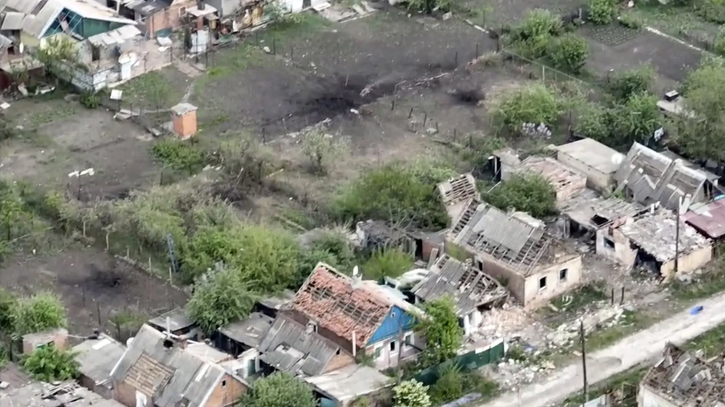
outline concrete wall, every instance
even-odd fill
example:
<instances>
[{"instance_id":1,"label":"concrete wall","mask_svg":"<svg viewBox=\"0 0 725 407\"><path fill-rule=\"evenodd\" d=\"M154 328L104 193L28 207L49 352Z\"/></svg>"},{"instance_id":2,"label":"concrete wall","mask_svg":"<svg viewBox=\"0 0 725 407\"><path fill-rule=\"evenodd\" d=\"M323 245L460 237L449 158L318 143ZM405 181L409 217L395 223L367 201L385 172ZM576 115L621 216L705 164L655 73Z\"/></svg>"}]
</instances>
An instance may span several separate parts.
<instances>
[{"instance_id":1,"label":"concrete wall","mask_svg":"<svg viewBox=\"0 0 725 407\"><path fill-rule=\"evenodd\" d=\"M586 176L587 180L587 185L591 188L603 192L609 192L615 187L614 174L607 174L563 152L559 151L557 154L557 160L573 169L577 170Z\"/></svg>"},{"instance_id":2,"label":"concrete wall","mask_svg":"<svg viewBox=\"0 0 725 407\"><path fill-rule=\"evenodd\" d=\"M135 395L136 391L131 385L125 382L113 382L113 391L114 399L124 405L128 407L136 407L136 399Z\"/></svg>"},{"instance_id":3,"label":"concrete wall","mask_svg":"<svg viewBox=\"0 0 725 407\"><path fill-rule=\"evenodd\" d=\"M622 234L619 229L609 228L603 228L597 232L596 239L596 253L610 260L621 264L628 268L633 267L637 256L637 248L632 248L629 238ZM614 243L614 249L608 247L605 243L605 237Z\"/></svg>"},{"instance_id":4,"label":"concrete wall","mask_svg":"<svg viewBox=\"0 0 725 407\"><path fill-rule=\"evenodd\" d=\"M219 381L209 397L205 405L199 407L223 407L232 405L237 403L240 397L246 390L246 385L229 374L225 374L220 381Z\"/></svg>"},{"instance_id":5,"label":"concrete wall","mask_svg":"<svg viewBox=\"0 0 725 407\"><path fill-rule=\"evenodd\" d=\"M535 307L541 305L548 300L565 292L576 286L581 282L582 272L582 263L581 256L577 255L570 255L565 258L559 260L557 264L550 266L542 271L528 276L525 280L525 293L523 303L524 307ZM546 288L540 288L540 279L546 278ZM562 279L560 274L562 270L566 270L566 277Z\"/></svg>"},{"instance_id":6,"label":"concrete wall","mask_svg":"<svg viewBox=\"0 0 725 407\"><path fill-rule=\"evenodd\" d=\"M702 267L707 263L712 260L712 248L710 244L708 246L701 248L679 258L678 265L678 273L688 273L696 270ZM674 277L674 260L663 264L660 269L660 272L662 276L668 279Z\"/></svg>"},{"instance_id":7,"label":"concrete wall","mask_svg":"<svg viewBox=\"0 0 725 407\"><path fill-rule=\"evenodd\" d=\"M482 263L484 272L496 279L510 291L515 298L522 302L525 302L525 281L524 277L512 269L496 261L480 256L475 259Z\"/></svg>"},{"instance_id":8,"label":"concrete wall","mask_svg":"<svg viewBox=\"0 0 725 407\"><path fill-rule=\"evenodd\" d=\"M400 356L401 362L414 358L419 352L418 346L423 343L424 339L413 331L404 333L404 337L410 335L412 339L412 346L405 345L405 338L402 343L398 343L398 338L382 341L369 346L365 349L366 355L375 356L376 349L380 348L380 357L374 359L375 368L381 370L396 367L398 363L398 352L403 352ZM395 352L391 352L389 344L394 341L396 342Z\"/></svg>"},{"instance_id":9,"label":"concrete wall","mask_svg":"<svg viewBox=\"0 0 725 407\"><path fill-rule=\"evenodd\" d=\"M637 397L638 407L678 407L678 405L654 392L645 385L641 385Z\"/></svg>"}]
</instances>

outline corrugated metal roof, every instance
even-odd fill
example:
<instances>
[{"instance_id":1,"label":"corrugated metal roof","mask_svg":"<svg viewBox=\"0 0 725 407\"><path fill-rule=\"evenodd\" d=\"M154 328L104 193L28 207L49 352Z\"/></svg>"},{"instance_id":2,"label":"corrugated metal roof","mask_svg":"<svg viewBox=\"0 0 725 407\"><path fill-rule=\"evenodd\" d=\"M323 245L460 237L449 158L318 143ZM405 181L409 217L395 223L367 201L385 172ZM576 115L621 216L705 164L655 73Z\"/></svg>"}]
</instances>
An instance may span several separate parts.
<instances>
[{"instance_id":1,"label":"corrugated metal roof","mask_svg":"<svg viewBox=\"0 0 725 407\"><path fill-rule=\"evenodd\" d=\"M274 320L271 318L261 313L251 313L247 319L230 324L220 329L221 333L238 342L254 348L257 348L269 330Z\"/></svg>"},{"instance_id":2,"label":"corrugated metal roof","mask_svg":"<svg viewBox=\"0 0 725 407\"><path fill-rule=\"evenodd\" d=\"M137 22L117 15L114 10L104 6L97 2L92 0L50 0L36 13L35 18L27 19L32 16L29 11L22 11L27 15L23 23L23 31L36 38L40 38L46 31L64 9L69 10L84 18L112 22L129 25L136 25ZM27 6L22 9L27 10Z\"/></svg>"},{"instance_id":3,"label":"corrugated metal roof","mask_svg":"<svg viewBox=\"0 0 725 407\"><path fill-rule=\"evenodd\" d=\"M23 22L25 15L20 12L7 12L2 22L2 27L1 25L0 30L6 30L10 31L23 30Z\"/></svg>"},{"instance_id":4,"label":"corrugated metal roof","mask_svg":"<svg viewBox=\"0 0 725 407\"><path fill-rule=\"evenodd\" d=\"M307 333L306 327L283 315L279 315L263 340L259 348L261 360L279 370L298 375L315 376L321 374L327 365L341 348L314 332Z\"/></svg>"},{"instance_id":5,"label":"corrugated metal roof","mask_svg":"<svg viewBox=\"0 0 725 407\"><path fill-rule=\"evenodd\" d=\"M431 269L431 273L428 277L413 288L412 293L424 301L432 301L445 296L451 298L455 303L457 315L463 316L468 314L480 306L492 303L507 297L507 290L491 277L467 263L462 262L445 254L439 258Z\"/></svg>"},{"instance_id":6,"label":"corrugated metal roof","mask_svg":"<svg viewBox=\"0 0 725 407\"><path fill-rule=\"evenodd\" d=\"M725 236L725 200L721 199L701 206L688 212L684 216L685 222L691 225L703 233L710 238L714 239L718 239Z\"/></svg>"},{"instance_id":7,"label":"corrugated metal roof","mask_svg":"<svg viewBox=\"0 0 725 407\"><path fill-rule=\"evenodd\" d=\"M377 392L382 389L394 385L393 379L387 376L373 368L362 365L357 365L353 364L320 376L305 378L304 380L313 386L319 391L328 396L332 397L343 405L347 405L346 401L365 395Z\"/></svg>"},{"instance_id":8,"label":"corrugated metal roof","mask_svg":"<svg viewBox=\"0 0 725 407\"><path fill-rule=\"evenodd\" d=\"M107 47L119 44L122 44L126 41L138 36L141 36L141 31L136 27L132 25L127 25L117 29L90 37L87 39L94 45L100 47Z\"/></svg>"},{"instance_id":9,"label":"corrugated metal roof","mask_svg":"<svg viewBox=\"0 0 725 407\"><path fill-rule=\"evenodd\" d=\"M104 381L110 379L110 372L123 355L126 349L124 345L105 335L101 335L98 339L93 339L87 340L74 347L73 351L77 353L76 360L80 365L79 371L84 375L99 383Z\"/></svg>"},{"instance_id":10,"label":"corrugated metal roof","mask_svg":"<svg viewBox=\"0 0 725 407\"><path fill-rule=\"evenodd\" d=\"M188 317L184 308L179 307L165 313L148 321L151 324L163 330L170 329L171 333L176 331L186 329L195 325L195 323ZM169 326L167 328L167 318Z\"/></svg>"},{"instance_id":11,"label":"corrugated metal roof","mask_svg":"<svg viewBox=\"0 0 725 407\"><path fill-rule=\"evenodd\" d=\"M50 26L52 23L58 16L63 9L61 5L55 1L51 0L35 15L28 14L23 22L23 31L29 35L36 38L40 38Z\"/></svg>"},{"instance_id":12,"label":"corrugated metal roof","mask_svg":"<svg viewBox=\"0 0 725 407\"><path fill-rule=\"evenodd\" d=\"M48 1L49 0L2 0L6 8L25 14L32 13L35 8L39 5Z\"/></svg>"},{"instance_id":13,"label":"corrugated metal roof","mask_svg":"<svg viewBox=\"0 0 725 407\"><path fill-rule=\"evenodd\" d=\"M224 370L217 365L202 360L186 352L175 343L170 347L164 346L165 338L164 334L149 326L144 324L135 337L128 349L111 374L113 380L124 381L153 398L157 407L176 407L184 399L184 405L188 399L188 407L201 407L207 392L224 376ZM140 377L130 377L136 375Z\"/></svg>"}]
</instances>

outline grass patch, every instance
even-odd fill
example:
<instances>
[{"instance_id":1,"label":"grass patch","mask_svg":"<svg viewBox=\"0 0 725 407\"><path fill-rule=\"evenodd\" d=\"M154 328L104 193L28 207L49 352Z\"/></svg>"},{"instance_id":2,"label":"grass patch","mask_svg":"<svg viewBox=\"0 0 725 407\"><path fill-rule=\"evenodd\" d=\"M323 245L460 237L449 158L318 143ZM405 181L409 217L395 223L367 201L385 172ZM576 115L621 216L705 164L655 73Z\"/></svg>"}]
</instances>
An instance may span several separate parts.
<instances>
[{"instance_id":1,"label":"grass patch","mask_svg":"<svg viewBox=\"0 0 725 407\"><path fill-rule=\"evenodd\" d=\"M70 104L62 104L56 107L38 112L32 115L31 119L30 119L33 126L39 126L51 123L57 120L72 116L76 113L76 107Z\"/></svg>"},{"instance_id":2,"label":"grass patch","mask_svg":"<svg viewBox=\"0 0 725 407\"><path fill-rule=\"evenodd\" d=\"M616 405L620 407L633 407L637 406L636 393L640 382L649 369L649 366L638 366L613 376L610 379L589 387L588 392L589 401L598 397L604 394L616 391L629 396ZM562 406L580 406L585 402L583 394L580 392L565 399Z\"/></svg>"},{"instance_id":3,"label":"grass patch","mask_svg":"<svg viewBox=\"0 0 725 407\"><path fill-rule=\"evenodd\" d=\"M609 299L606 288L606 284L602 281L596 281L580 287L573 291L560 295L549 302L560 311L555 311L548 307L541 307L540 312L547 314L556 314L562 312L573 314L592 303Z\"/></svg>"},{"instance_id":4,"label":"grass patch","mask_svg":"<svg viewBox=\"0 0 725 407\"><path fill-rule=\"evenodd\" d=\"M156 143L152 148L152 153L155 158L161 162L163 166L174 170L187 172L190 174L198 173L203 167L206 160L205 154L202 150L195 148L189 143L179 140L167 139Z\"/></svg>"},{"instance_id":5,"label":"grass patch","mask_svg":"<svg viewBox=\"0 0 725 407\"><path fill-rule=\"evenodd\" d=\"M650 326L655 322L653 318L648 316L642 312L625 310L616 325L597 331L591 333L587 338L587 351L593 351L607 347L615 343L621 339L634 333L640 330Z\"/></svg>"},{"instance_id":6,"label":"grass patch","mask_svg":"<svg viewBox=\"0 0 725 407\"><path fill-rule=\"evenodd\" d=\"M685 344L685 348L686 348L692 351L703 350L705 359L718 355L725 352L725 341L722 340L725 338L725 324L721 324L713 329L693 339Z\"/></svg>"},{"instance_id":7,"label":"grass patch","mask_svg":"<svg viewBox=\"0 0 725 407\"><path fill-rule=\"evenodd\" d=\"M283 45L289 47L289 41L304 41L316 33L330 26L330 22L316 13L300 13L280 21L269 24L259 37L260 47L267 46L278 54L282 54L289 50L282 50Z\"/></svg>"},{"instance_id":8,"label":"grass patch","mask_svg":"<svg viewBox=\"0 0 725 407\"><path fill-rule=\"evenodd\" d=\"M670 284L669 289L675 299L683 301L692 301L709 297L725 290L725 266L721 257L714 265L714 269L700 275L696 280L691 283L687 283L677 280L674 281Z\"/></svg>"},{"instance_id":9,"label":"grass patch","mask_svg":"<svg viewBox=\"0 0 725 407\"><path fill-rule=\"evenodd\" d=\"M661 31L674 36L693 35L697 36L695 32L705 32L709 34L705 37L713 37L708 39L712 41L717 31L717 25L709 23L696 14L695 10L691 8L660 5L656 2L649 4L638 2L636 8L629 11L624 15L630 15L639 20L645 25L653 27ZM701 38L702 41L709 38Z\"/></svg>"}]
</instances>

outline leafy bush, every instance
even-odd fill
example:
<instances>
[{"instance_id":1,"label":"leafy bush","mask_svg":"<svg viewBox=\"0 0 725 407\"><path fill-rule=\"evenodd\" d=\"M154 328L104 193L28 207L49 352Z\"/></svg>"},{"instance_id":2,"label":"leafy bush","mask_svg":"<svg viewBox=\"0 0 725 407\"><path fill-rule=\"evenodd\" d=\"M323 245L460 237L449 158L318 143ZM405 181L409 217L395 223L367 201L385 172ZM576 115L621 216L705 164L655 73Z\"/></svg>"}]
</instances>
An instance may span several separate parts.
<instances>
[{"instance_id":1,"label":"leafy bush","mask_svg":"<svg viewBox=\"0 0 725 407\"><path fill-rule=\"evenodd\" d=\"M383 251L378 251L374 252L368 261L361 267L364 275L371 279L378 280L384 277L397 277L407 271L411 270L414 262L413 256L407 253L397 249L390 249Z\"/></svg>"},{"instance_id":2,"label":"leafy bush","mask_svg":"<svg viewBox=\"0 0 725 407\"><path fill-rule=\"evenodd\" d=\"M654 79L654 70L650 65L645 65L641 67L616 73L610 78L607 87L607 92L619 101L626 101L631 95L649 91Z\"/></svg>"},{"instance_id":3,"label":"leafy bush","mask_svg":"<svg viewBox=\"0 0 725 407\"><path fill-rule=\"evenodd\" d=\"M631 145L633 141L641 142L646 138L652 136L655 130L659 127L660 117L660 113L657 104L657 98L654 96L645 92L641 92L633 95L622 105L616 106L612 112L611 117L611 125L612 133L616 137L612 137L610 143L615 146L620 147L625 147Z\"/></svg>"},{"instance_id":4,"label":"leafy bush","mask_svg":"<svg viewBox=\"0 0 725 407\"><path fill-rule=\"evenodd\" d=\"M563 29L561 19L545 9L535 9L527 12L523 20L510 31L510 38L515 47L525 56L531 58L538 58L545 54L551 38L561 34Z\"/></svg>"},{"instance_id":5,"label":"leafy bush","mask_svg":"<svg viewBox=\"0 0 725 407\"><path fill-rule=\"evenodd\" d=\"M439 229L446 226L448 221L447 213L435 190L436 184L431 182L430 173L416 173L408 167L398 164L392 164L369 171L342 191L334 202L334 210L340 218L358 221L372 219L390 220L394 222L409 221L414 225L423 228Z\"/></svg>"},{"instance_id":6,"label":"leafy bush","mask_svg":"<svg viewBox=\"0 0 725 407\"><path fill-rule=\"evenodd\" d=\"M574 130L577 135L584 137L588 137L601 142L605 144L609 144L609 138L611 133L611 129L609 121L610 117L609 111L606 107L598 105L587 106L583 111L582 110L579 114L575 124Z\"/></svg>"},{"instance_id":7,"label":"leafy bush","mask_svg":"<svg viewBox=\"0 0 725 407\"><path fill-rule=\"evenodd\" d=\"M190 318L197 323L206 334L210 334L232 322L242 320L248 316L255 304L256 295L251 292L237 269L226 269L212 275L195 286L194 292L188 304L188 310Z\"/></svg>"},{"instance_id":8,"label":"leafy bush","mask_svg":"<svg viewBox=\"0 0 725 407\"><path fill-rule=\"evenodd\" d=\"M23 367L33 378L40 381L49 382L69 380L77 378L79 374L79 364L75 359L75 353L60 350L51 345L49 345L36 349L24 362Z\"/></svg>"},{"instance_id":9,"label":"leafy bush","mask_svg":"<svg viewBox=\"0 0 725 407\"><path fill-rule=\"evenodd\" d=\"M344 154L347 150L347 145L344 141L329 134L317 131L304 136L302 140L302 147L304 155L309 159L315 172L322 174L326 174L330 165L338 160L342 159Z\"/></svg>"},{"instance_id":10,"label":"leafy bush","mask_svg":"<svg viewBox=\"0 0 725 407\"><path fill-rule=\"evenodd\" d=\"M5 258L10 253L27 249L35 249L49 238L51 226L45 220L40 218L27 204L23 195L25 186L17 183L7 183L0 180L0 222L3 226L0 232L0 260Z\"/></svg>"},{"instance_id":11,"label":"leafy bush","mask_svg":"<svg viewBox=\"0 0 725 407\"><path fill-rule=\"evenodd\" d=\"M12 335L19 338L26 334L41 332L57 328L62 328L66 326L67 322L66 311L61 301L56 295L49 292L41 292L32 296L20 298L15 305L10 307L12 311L11 315L12 325Z\"/></svg>"},{"instance_id":12,"label":"leafy bush","mask_svg":"<svg viewBox=\"0 0 725 407\"><path fill-rule=\"evenodd\" d=\"M611 0L590 0L589 20L595 24L604 25L611 23L614 17L616 10L616 4Z\"/></svg>"},{"instance_id":13,"label":"leafy bush","mask_svg":"<svg viewBox=\"0 0 725 407\"><path fill-rule=\"evenodd\" d=\"M204 152L191 146L190 144L180 140L167 139L156 143L152 148L152 154L166 166L176 170L188 172L190 174L198 172L202 169L205 161L205 156Z\"/></svg>"},{"instance_id":14,"label":"leafy bush","mask_svg":"<svg viewBox=\"0 0 725 407\"><path fill-rule=\"evenodd\" d=\"M644 24L644 20L637 15L632 13L627 13L622 15L621 15L619 19L619 23L623 26L632 29L640 29Z\"/></svg>"},{"instance_id":15,"label":"leafy bush","mask_svg":"<svg viewBox=\"0 0 725 407\"><path fill-rule=\"evenodd\" d=\"M101 100L101 96L97 93L89 92L84 92L80 97L79 102L85 107L89 109L96 109L100 104Z\"/></svg>"},{"instance_id":16,"label":"leafy bush","mask_svg":"<svg viewBox=\"0 0 725 407\"><path fill-rule=\"evenodd\" d=\"M523 123L529 123L551 125L557 121L562 113L562 102L559 94L554 90L542 84L538 83L518 88L504 95L497 105L493 107L492 114L510 131L515 132L519 132Z\"/></svg>"},{"instance_id":17,"label":"leafy bush","mask_svg":"<svg viewBox=\"0 0 725 407\"><path fill-rule=\"evenodd\" d=\"M725 0L700 0L696 5L696 11L698 15L707 21L717 24L725 24Z\"/></svg>"},{"instance_id":18,"label":"leafy bush","mask_svg":"<svg viewBox=\"0 0 725 407\"><path fill-rule=\"evenodd\" d=\"M439 368L437 381L430 389L431 400L437 405L439 405L458 399L464 395L464 378L459 365L451 362L446 362Z\"/></svg>"},{"instance_id":19,"label":"leafy bush","mask_svg":"<svg viewBox=\"0 0 725 407\"><path fill-rule=\"evenodd\" d=\"M554 189L548 180L537 174L528 174L526 175L515 175L509 180L500 184L495 188L485 197L486 201L502 210L506 211L511 208L528 213L532 216L538 218L554 214L556 211L556 197Z\"/></svg>"},{"instance_id":20,"label":"leafy bush","mask_svg":"<svg viewBox=\"0 0 725 407\"><path fill-rule=\"evenodd\" d=\"M576 74L580 73L585 64L589 54L589 47L586 40L573 34L567 34L563 36L552 40L549 46L548 53L548 57L552 60L554 67L563 70Z\"/></svg>"},{"instance_id":21,"label":"leafy bush","mask_svg":"<svg viewBox=\"0 0 725 407\"><path fill-rule=\"evenodd\" d=\"M429 318L419 320L415 328L419 332L426 338L426 347L423 352L420 362L422 366L427 367L441 363L454 357L462 344L464 330L459 325L454 305L450 298L443 297L436 300L427 302L423 306L424 310Z\"/></svg>"},{"instance_id":22,"label":"leafy bush","mask_svg":"<svg viewBox=\"0 0 725 407\"><path fill-rule=\"evenodd\" d=\"M397 386L393 388L394 397L393 395L394 407L431 407L431 399L427 393L428 387L419 382L414 379L404 381Z\"/></svg>"},{"instance_id":23,"label":"leafy bush","mask_svg":"<svg viewBox=\"0 0 725 407\"><path fill-rule=\"evenodd\" d=\"M286 373L280 372L276 372L272 374L256 381L254 386L243 395L241 401L241 405L245 407L316 407L318 404L309 386L304 382ZM428 406L415 406L418 407L430 407Z\"/></svg>"}]
</instances>

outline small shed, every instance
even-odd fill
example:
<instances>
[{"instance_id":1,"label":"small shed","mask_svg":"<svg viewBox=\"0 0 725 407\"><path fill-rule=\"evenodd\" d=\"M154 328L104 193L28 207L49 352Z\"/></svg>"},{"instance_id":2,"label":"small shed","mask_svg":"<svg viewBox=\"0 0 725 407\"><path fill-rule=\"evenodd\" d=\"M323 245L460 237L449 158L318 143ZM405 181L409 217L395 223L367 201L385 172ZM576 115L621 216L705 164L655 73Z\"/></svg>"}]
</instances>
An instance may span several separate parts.
<instances>
[{"instance_id":1,"label":"small shed","mask_svg":"<svg viewBox=\"0 0 725 407\"><path fill-rule=\"evenodd\" d=\"M107 399L113 398L110 376L110 372L123 355L126 349L124 345L105 334L101 334L96 338L87 340L73 347L73 352L77 354L75 359L79 364L79 368L80 376L78 380L82 386L98 394Z\"/></svg>"},{"instance_id":2,"label":"small shed","mask_svg":"<svg viewBox=\"0 0 725 407\"><path fill-rule=\"evenodd\" d=\"M214 336L214 343L216 347L237 357L244 352L250 349L259 347L264 337L272 326L273 318L258 312L254 312L246 319L232 323L220 329Z\"/></svg>"},{"instance_id":3,"label":"small shed","mask_svg":"<svg viewBox=\"0 0 725 407\"><path fill-rule=\"evenodd\" d=\"M179 307L149 320L148 324L159 331L164 332L168 331L174 335L185 335L187 339L195 340L200 336L201 332L196 324L188 317L185 309L180 307Z\"/></svg>"},{"instance_id":4,"label":"small shed","mask_svg":"<svg viewBox=\"0 0 725 407\"><path fill-rule=\"evenodd\" d=\"M319 376L309 377L304 379L307 383L311 385L316 392L321 395L320 407L347 407L358 398L365 396L369 397L382 392L393 385L393 379L368 366L353 364L342 368Z\"/></svg>"}]
</instances>

